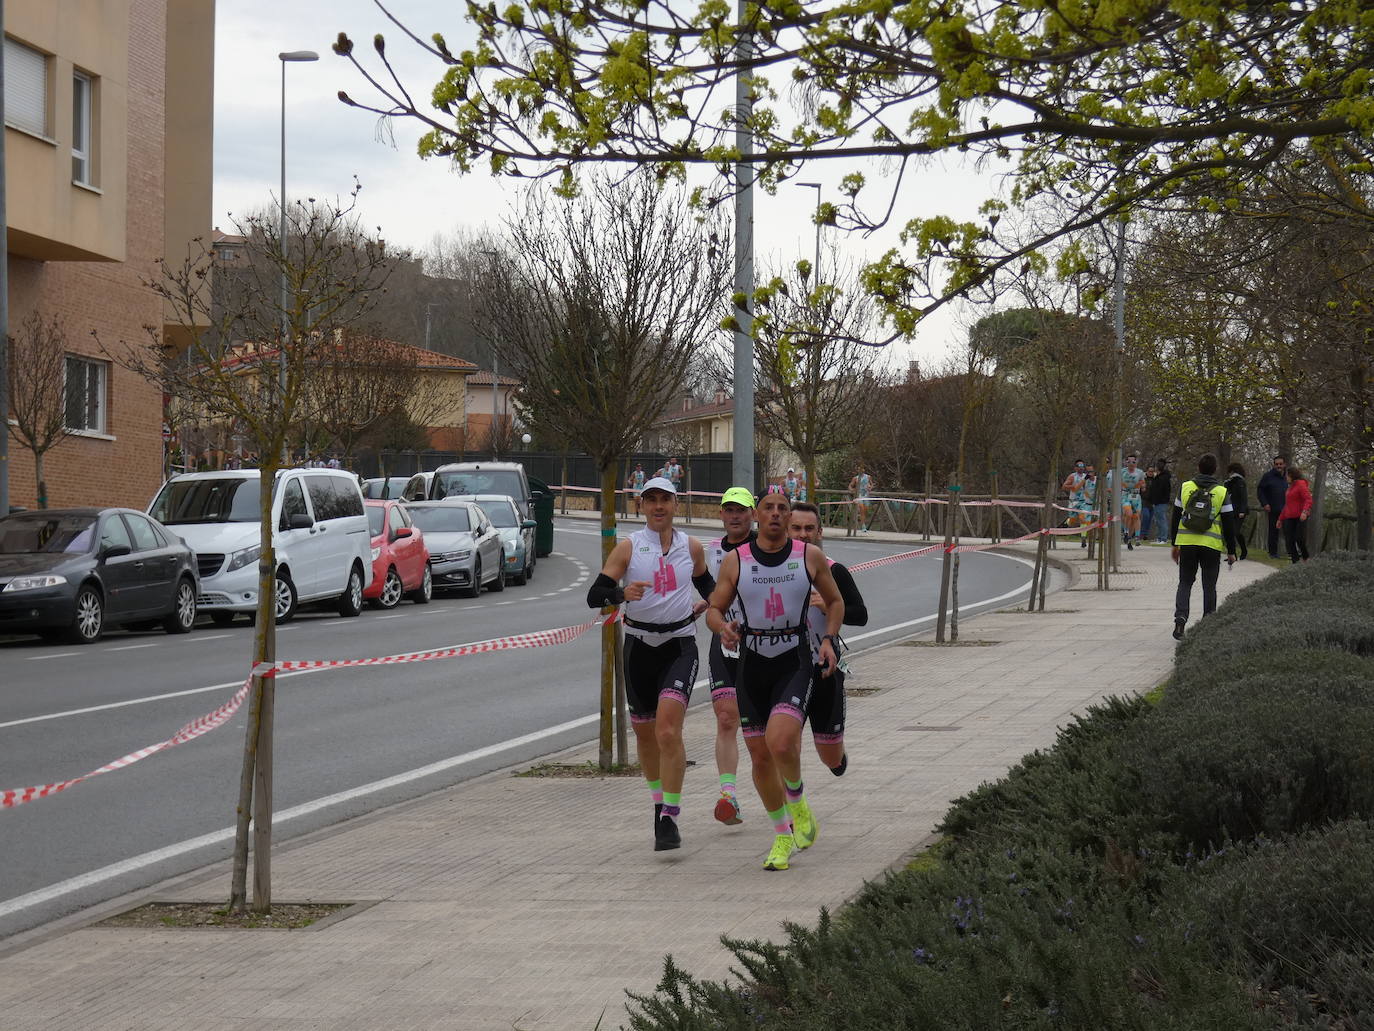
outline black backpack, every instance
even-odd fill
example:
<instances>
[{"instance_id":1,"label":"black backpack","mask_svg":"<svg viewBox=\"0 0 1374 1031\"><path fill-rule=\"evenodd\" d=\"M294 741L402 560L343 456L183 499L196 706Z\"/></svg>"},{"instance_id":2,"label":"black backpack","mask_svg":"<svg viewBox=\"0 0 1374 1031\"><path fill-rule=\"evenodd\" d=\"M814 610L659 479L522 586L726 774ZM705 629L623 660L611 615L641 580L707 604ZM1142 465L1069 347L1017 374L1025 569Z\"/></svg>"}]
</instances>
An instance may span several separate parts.
<instances>
[{"instance_id":1,"label":"black backpack","mask_svg":"<svg viewBox=\"0 0 1374 1031\"><path fill-rule=\"evenodd\" d=\"M1180 523L1180 528L1190 533L1204 534L1210 531L1217 514L1213 510L1212 491L1211 487L1195 483L1195 488L1184 507Z\"/></svg>"}]
</instances>

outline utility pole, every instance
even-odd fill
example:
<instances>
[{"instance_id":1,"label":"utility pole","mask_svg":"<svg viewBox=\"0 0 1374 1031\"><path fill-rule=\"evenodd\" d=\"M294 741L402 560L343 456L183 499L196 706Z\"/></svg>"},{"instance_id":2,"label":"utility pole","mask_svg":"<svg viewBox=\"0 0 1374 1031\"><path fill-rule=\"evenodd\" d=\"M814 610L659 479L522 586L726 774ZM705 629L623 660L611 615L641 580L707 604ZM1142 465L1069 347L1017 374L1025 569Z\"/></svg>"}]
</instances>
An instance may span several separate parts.
<instances>
[{"instance_id":1,"label":"utility pole","mask_svg":"<svg viewBox=\"0 0 1374 1031\"><path fill-rule=\"evenodd\" d=\"M754 449L754 354L752 334L753 250L753 189L755 173L751 159L755 148L749 120L752 113L748 63L752 53L751 35L744 27L748 5L745 0L737 0L738 40L736 51L739 68L736 75L736 146L740 157L735 163L736 177L734 251L734 292L738 299L734 314L736 325L733 336L734 424L732 459L732 483L755 490Z\"/></svg>"},{"instance_id":2,"label":"utility pole","mask_svg":"<svg viewBox=\"0 0 1374 1031\"><path fill-rule=\"evenodd\" d=\"M8 264L5 156L5 130L0 124L0 519L8 515L10 506L8 457L9 445L8 317L8 292L7 269ZM0 110L4 109L4 72L3 47L0 45ZM0 38L3 38L4 16L4 2L0 0Z\"/></svg>"}]
</instances>

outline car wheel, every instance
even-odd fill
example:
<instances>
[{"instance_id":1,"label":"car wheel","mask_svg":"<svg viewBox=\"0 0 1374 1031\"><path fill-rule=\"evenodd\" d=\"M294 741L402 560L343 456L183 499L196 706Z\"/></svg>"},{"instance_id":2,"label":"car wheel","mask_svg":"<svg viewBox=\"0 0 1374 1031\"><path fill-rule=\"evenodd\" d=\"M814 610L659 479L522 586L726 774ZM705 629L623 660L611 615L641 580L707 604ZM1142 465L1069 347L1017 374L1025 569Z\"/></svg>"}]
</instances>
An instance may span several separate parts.
<instances>
[{"instance_id":1,"label":"car wheel","mask_svg":"<svg viewBox=\"0 0 1374 1031\"><path fill-rule=\"evenodd\" d=\"M235 617L235 613L230 611L215 610L210 612L210 617L212 624L218 627L226 627L232 624Z\"/></svg>"},{"instance_id":2,"label":"car wheel","mask_svg":"<svg viewBox=\"0 0 1374 1031\"><path fill-rule=\"evenodd\" d=\"M535 572L537 560L532 547L528 553L528 564L526 572L526 576L527 580L532 580Z\"/></svg>"},{"instance_id":3,"label":"car wheel","mask_svg":"<svg viewBox=\"0 0 1374 1031\"><path fill-rule=\"evenodd\" d=\"M195 587L191 581L183 578L178 585L173 609L163 621L164 630L170 634L182 634L190 632L194 628L197 612L197 603Z\"/></svg>"},{"instance_id":4,"label":"car wheel","mask_svg":"<svg viewBox=\"0 0 1374 1031\"><path fill-rule=\"evenodd\" d=\"M481 592L482 570L480 557L475 559L471 585L465 593L469 598L477 598Z\"/></svg>"},{"instance_id":5,"label":"car wheel","mask_svg":"<svg viewBox=\"0 0 1374 1031\"><path fill-rule=\"evenodd\" d=\"M363 590L363 580L362 573L355 564L350 570L348 582L345 590L339 597L337 610L340 615L346 617L354 617L361 613L363 606L362 594Z\"/></svg>"},{"instance_id":6,"label":"car wheel","mask_svg":"<svg viewBox=\"0 0 1374 1031\"><path fill-rule=\"evenodd\" d=\"M75 600L74 619L67 633L67 638L71 643L88 644L98 641L103 633L103 599L96 588L88 584L80 589Z\"/></svg>"},{"instance_id":7,"label":"car wheel","mask_svg":"<svg viewBox=\"0 0 1374 1031\"><path fill-rule=\"evenodd\" d=\"M433 596L433 582L431 570L427 562L424 568L421 584L418 588L410 593L409 597L416 604L428 604Z\"/></svg>"},{"instance_id":8,"label":"car wheel","mask_svg":"<svg viewBox=\"0 0 1374 1031\"><path fill-rule=\"evenodd\" d=\"M501 552L498 561L498 570L494 578L488 586L488 590L493 593L499 592L504 590L506 585L506 581L504 569L504 552Z\"/></svg>"},{"instance_id":9,"label":"car wheel","mask_svg":"<svg viewBox=\"0 0 1374 1031\"><path fill-rule=\"evenodd\" d=\"M389 567L387 571L381 594L375 599L377 607L384 609L392 609L398 605L404 593L402 581L394 567Z\"/></svg>"},{"instance_id":10,"label":"car wheel","mask_svg":"<svg viewBox=\"0 0 1374 1031\"><path fill-rule=\"evenodd\" d=\"M512 585L517 586L524 586L528 579L528 560L520 571L512 576L511 581Z\"/></svg>"},{"instance_id":11,"label":"car wheel","mask_svg":"<svg viewBox=\"0 0 1374 1031\"><path fill-rule=\"evenodd\" d=\"M275 604L274 608L275 622L279 625L289 622L294 616L297 608L297 593L293 583L287 571L283 569L278 571L275 581L274 598Z\"/></svg>"}]
</instances>

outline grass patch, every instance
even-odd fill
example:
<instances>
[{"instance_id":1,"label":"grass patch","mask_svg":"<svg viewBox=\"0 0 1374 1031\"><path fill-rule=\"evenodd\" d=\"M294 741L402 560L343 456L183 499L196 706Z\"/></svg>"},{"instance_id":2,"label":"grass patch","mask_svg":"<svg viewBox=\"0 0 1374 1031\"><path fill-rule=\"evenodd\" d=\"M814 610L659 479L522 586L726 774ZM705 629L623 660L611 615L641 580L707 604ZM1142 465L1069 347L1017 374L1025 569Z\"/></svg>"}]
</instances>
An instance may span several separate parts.
<instances>
[{"instance_id":1,"label":"grass patch","mask_svg":"<svg viewBox=\"0 0 1374 1031\"><path fill-rule=\"evenodd\" d=\"M603 770L595 761L587 760L579 763L542 762L523 770L515 772L512 776L524 778L591 778L614 777L639 777L643 772L637 762L625 764L613 763L609 770Z\"/></svg>"},{"instance_id":2,"label":"grass patch","mask_svg":"<svg viewBox=\"0 0 1374 1031\"><path fill-rule=\"evenodd\" d=\"M261 914L250 911L234 915L223 902L152 902L97 922L98 927L199 929L218 928L249 930L288 930L305 928L349 907L355 903L276 903L269 913Z\"/></svg>"}]
</instances>

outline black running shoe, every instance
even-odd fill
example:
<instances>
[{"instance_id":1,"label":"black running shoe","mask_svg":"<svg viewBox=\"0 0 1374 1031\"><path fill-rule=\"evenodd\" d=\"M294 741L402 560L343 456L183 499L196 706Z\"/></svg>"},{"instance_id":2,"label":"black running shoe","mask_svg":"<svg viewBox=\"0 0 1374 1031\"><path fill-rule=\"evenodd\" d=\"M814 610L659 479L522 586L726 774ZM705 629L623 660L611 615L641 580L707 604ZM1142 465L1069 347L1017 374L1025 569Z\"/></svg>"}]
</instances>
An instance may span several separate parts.
<instances>
[{"instance_id":1,"label":"black running shoe","mask_svg":"<svg viewBox=\"0 0 1374 1031\"><path fill-rule=\"evenodd\" d=\"M837 766L829 768L833 775L838 777L844 775L847 769L847 751L842 757L840 762Z\"/></svg>"},{"instance_id":2,"label":"black running shoe","mask_svg":"<svg viewBox=\"0 0 1374 1031\"><path fill-rule=\"evenodd\" d=\"M655 840L654 851L677 849L681 844L681 836L675 820L667 816L660 815L656 818L655 827Z\"/></svg>"},{"instance_id":3,"label":"black running shoe","mask_svg":"<svg viewBox=\"0 0 1374 1031\"><path fill-rule=\"evenodd\" d=\"M1185 620L1176 618L1174 622L1174 626L1172 635L1175 640L1183 640L1184 634Z\"/></svg>"}]
</instances>

